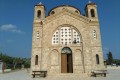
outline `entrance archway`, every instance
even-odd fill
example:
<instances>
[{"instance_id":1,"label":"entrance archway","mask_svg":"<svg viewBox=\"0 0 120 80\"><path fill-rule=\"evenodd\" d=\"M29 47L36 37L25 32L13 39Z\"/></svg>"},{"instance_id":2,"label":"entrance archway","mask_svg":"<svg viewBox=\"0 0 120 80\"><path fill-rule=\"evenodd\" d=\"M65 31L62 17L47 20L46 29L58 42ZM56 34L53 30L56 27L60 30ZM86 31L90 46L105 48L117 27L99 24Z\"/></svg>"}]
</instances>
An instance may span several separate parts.
<instances>
[{"instance_id":1,"label":"entrance archway","mask_svg":"<svg viewBox=\"0 0 120 80\"><path fill-rule=\"evenodd\" d=\"M71 49L68 47L64 47L61 51L61 73L73 73L73 66L72 53Z\"/></svg>"}]
</instances>

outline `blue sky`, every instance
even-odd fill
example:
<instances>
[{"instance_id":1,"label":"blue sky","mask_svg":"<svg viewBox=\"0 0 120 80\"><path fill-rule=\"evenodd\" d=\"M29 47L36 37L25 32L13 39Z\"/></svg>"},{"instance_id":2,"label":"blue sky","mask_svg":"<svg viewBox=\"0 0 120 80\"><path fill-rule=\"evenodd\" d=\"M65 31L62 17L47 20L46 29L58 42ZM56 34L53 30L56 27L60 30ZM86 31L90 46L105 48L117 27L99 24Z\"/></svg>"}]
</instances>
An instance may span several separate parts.
<instances>
[{"instance_id":1,"label":"blue sky","mask_svg":"<svg viewBox=\"0 0 120 80\"><path fill-rule=\"evenodd\" d=\"M46 9L46 16L48 12L48 11L53 8L59 5L71 5L76 7L79 8L83 15L85 13L84 9L89 0L0 0L0 52L2 52L8 54L9 56L26 57L30 57L31 55L31 49L32 33L32 29L34 13L34 5L40 3L38 2L42 2L45 5ZM100 21L101 35L104 56L106 57L106 55L110 50L113 54L113 58L115 58L120 59L120 22L120 18L119 14L120 14L119 6L120 0L114 0L116 1L110 0L91 0L91 1L96 3L98 7L98 13Z\"/></svg>"}]
</instances>

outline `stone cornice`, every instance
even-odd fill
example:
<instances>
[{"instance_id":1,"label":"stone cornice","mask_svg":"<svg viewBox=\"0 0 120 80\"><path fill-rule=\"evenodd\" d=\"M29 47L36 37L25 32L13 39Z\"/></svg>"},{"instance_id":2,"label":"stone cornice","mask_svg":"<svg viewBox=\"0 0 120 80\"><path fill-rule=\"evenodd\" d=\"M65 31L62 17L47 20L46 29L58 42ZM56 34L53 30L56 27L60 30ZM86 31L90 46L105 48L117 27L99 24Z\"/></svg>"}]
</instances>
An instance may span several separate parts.
<instances>
[{"instance_id":1,"label":"stone cornice","mask_svg":"<svg viewBox=\"0 0 120 80\"><path fill-rule=\"evenodd\" d=\"M89 24L89 26L99 26L99 22L97 21L91 21Z\"/></svg>"}]
</instances>

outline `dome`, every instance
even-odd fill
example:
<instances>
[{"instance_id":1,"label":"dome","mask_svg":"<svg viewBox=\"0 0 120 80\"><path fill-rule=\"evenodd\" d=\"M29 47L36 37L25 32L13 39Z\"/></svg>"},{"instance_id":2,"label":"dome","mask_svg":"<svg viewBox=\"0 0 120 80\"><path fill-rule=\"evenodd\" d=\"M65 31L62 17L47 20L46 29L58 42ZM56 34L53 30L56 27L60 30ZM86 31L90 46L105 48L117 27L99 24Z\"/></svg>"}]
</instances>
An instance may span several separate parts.
<instances>
[{"instance_id":1,"label":"dome","mask_svg":"<svg viewBox=\"0 0 120 80\"><path fill-rule=\"evenodd\" d=\"M54 7L54 8L50 10L48 15L52 15L60 12L65 9L67 9L72 12L74 13L81 14L80 10L78 8L68 5L59 5L61 6Z\"/></svg>"}]
</instances>

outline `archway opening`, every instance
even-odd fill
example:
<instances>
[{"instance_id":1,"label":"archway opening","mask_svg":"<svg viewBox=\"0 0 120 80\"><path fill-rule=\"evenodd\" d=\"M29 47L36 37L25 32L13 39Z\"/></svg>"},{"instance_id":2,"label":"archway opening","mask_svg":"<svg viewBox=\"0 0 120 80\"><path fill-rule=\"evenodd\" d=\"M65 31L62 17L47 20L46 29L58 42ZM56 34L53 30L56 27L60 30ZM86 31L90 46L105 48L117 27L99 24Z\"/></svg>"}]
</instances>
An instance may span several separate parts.
<instances>
[{"instance_id":1,"label":"archway opening","mask_svg":"<svg viewBox=\"0 0 120 80\"><path fill-rule=\"evenodd\" d=\"M101 63L99 61L99 56L100 55L96 54L96 64L97 64Z\"/></svg>"},{"instance_id":2,"label":"archway opening","mask_svg":"<svg viewBox=\"0 0 120 80\"><path fill-rule=\"evenodd\" d=\"M73 66L72 53L71 49L68 47L64 47L61 51L61 73L73 73Z\"/></svg>"},{"instance_id":3,"label":"archway opening","mask_svg":"<svg viewBox=\"0 0 120 80\"><path fill-rule=\"evenodd\" d=\"M94 9L91 9L91 17L95 17L95 13Z\"/></svg>"},{"instance_id":4,"label":"archway opening","mask_svg":"<svg viewBox=\"0 0 120 80\"><path fill-rule=\"evenodd\" d=\"M38 65L38 55L36 55L35 58L35 65Z\"/></svg>"},{"instance_id":5,"label":"archway opening","mask_svg":"<svg viewBox=\"0 0 120 80\"><path fill-rule=\"evenodd\" d=\"M41 10L38 10L37 13L37 17L40 18L41 18Z\"/></svg>"}]
</instances>

